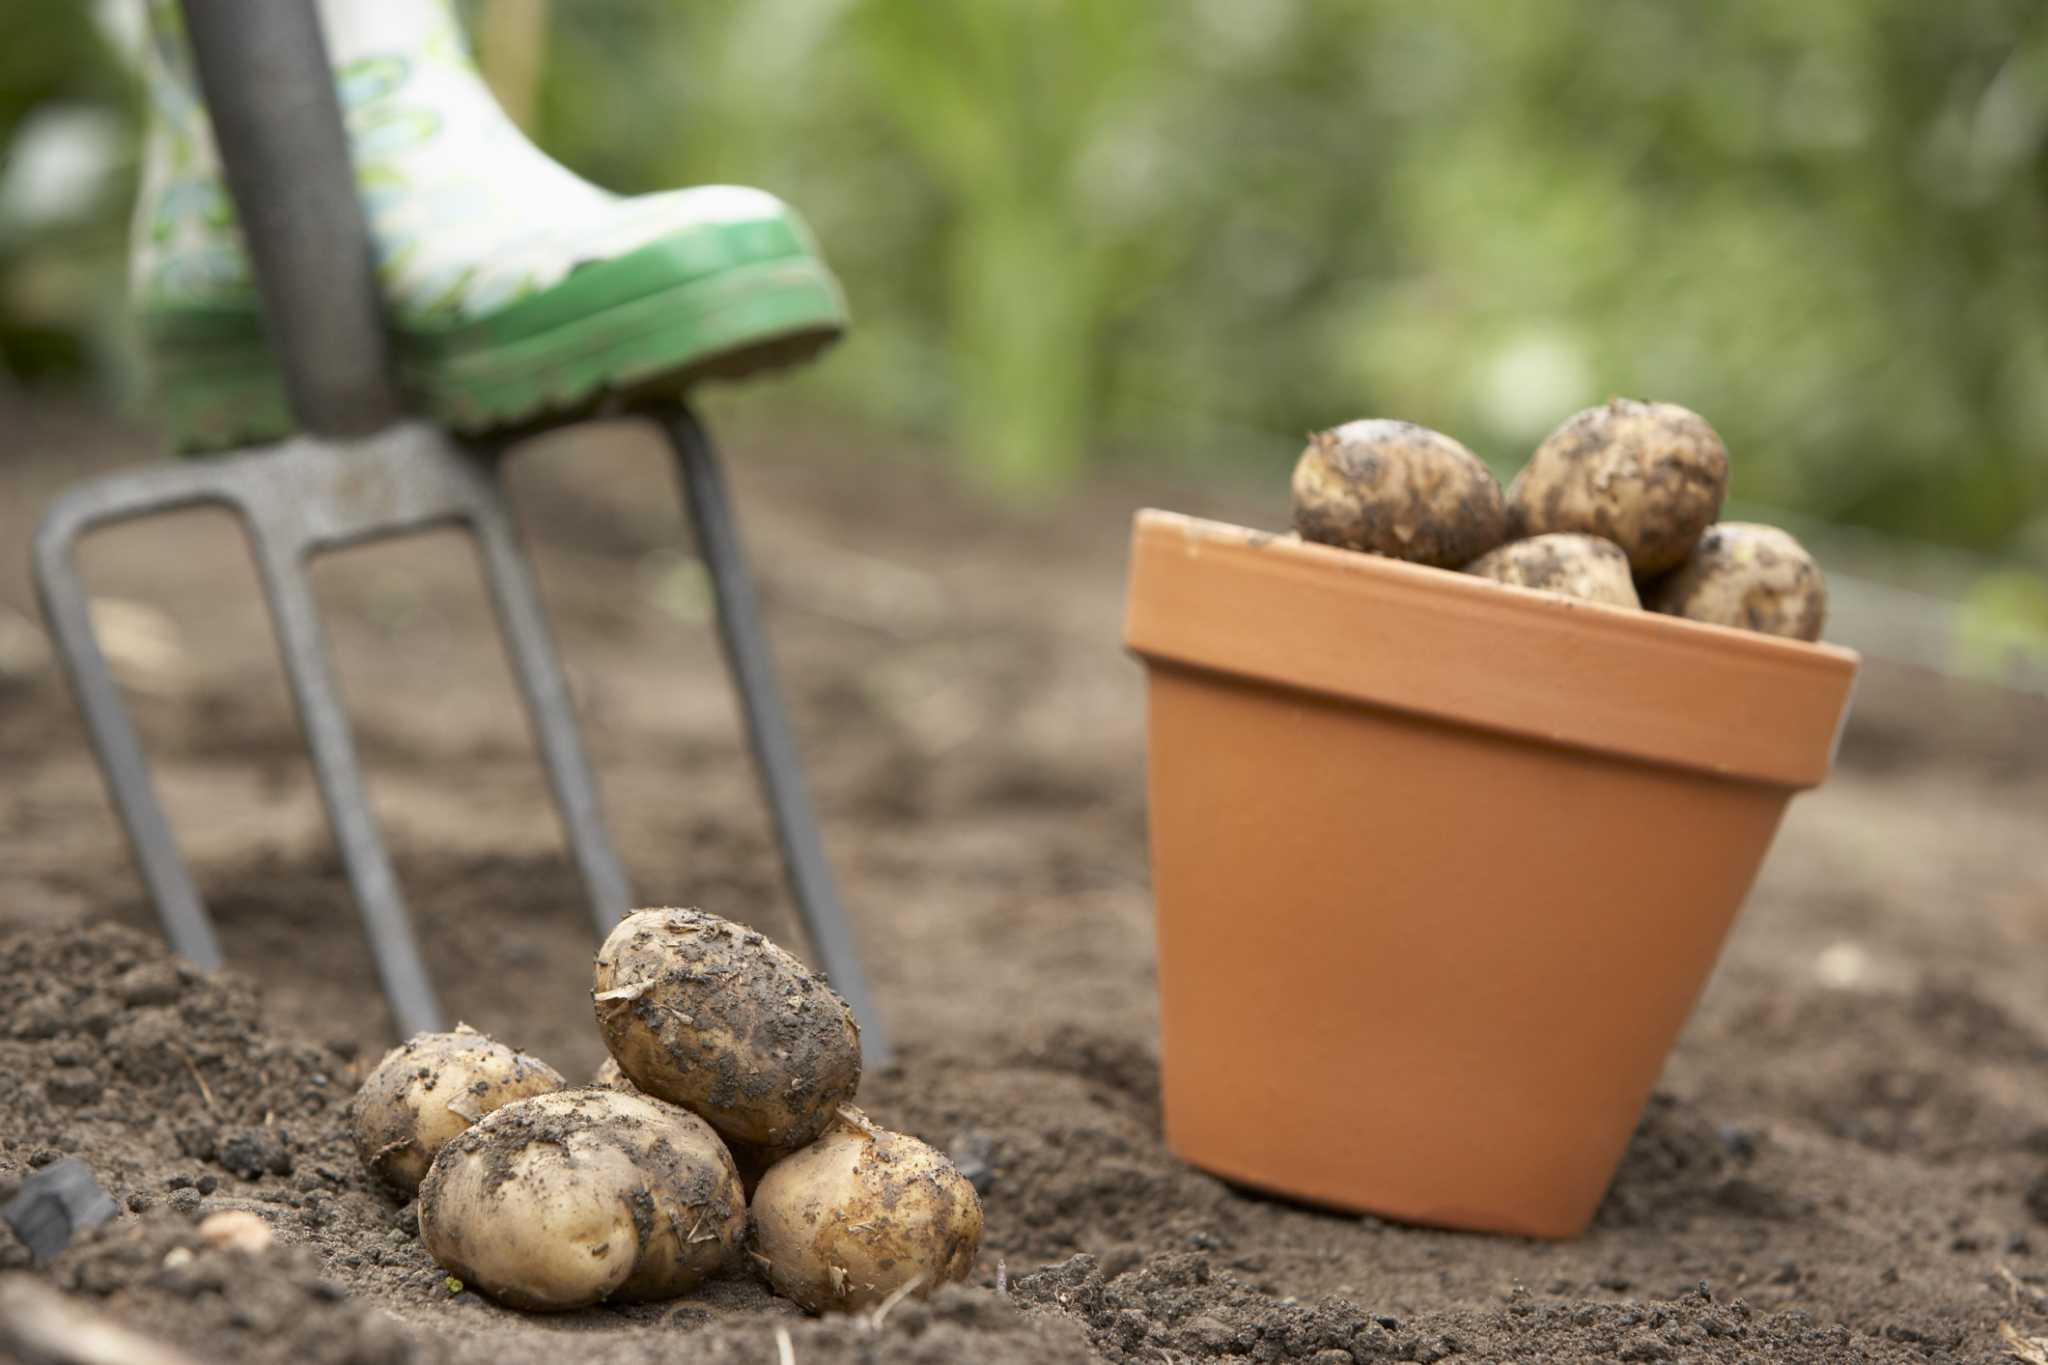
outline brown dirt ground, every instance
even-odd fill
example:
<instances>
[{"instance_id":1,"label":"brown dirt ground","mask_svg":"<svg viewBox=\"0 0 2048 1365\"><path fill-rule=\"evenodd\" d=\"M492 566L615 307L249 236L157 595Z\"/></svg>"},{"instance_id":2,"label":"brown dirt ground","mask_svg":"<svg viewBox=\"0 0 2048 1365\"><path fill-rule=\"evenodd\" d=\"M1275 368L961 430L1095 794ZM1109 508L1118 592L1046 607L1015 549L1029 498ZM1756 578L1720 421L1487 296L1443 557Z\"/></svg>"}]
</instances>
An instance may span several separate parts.
<instances>
[{"instance_id":1,"label":"brown dirt ground","mask_svg":"<svg viewBox=\"0 0 2048 1365\"><path fill-rule=\"evenodd\" d=\"M414 1362L774 1362L782 1329L796 1361L1552 1360L2000 1360L2000 1325L2048 1336L2048 843L2048 714L2038 705L1873 668L1836 777L1799 803L1590 1234L1558 1245L1414 1229L1251 1197L1177 1163L1161 1145L1142 808L1141 677L1117 645L1127 516L1141 502L1280 525L1278 500L1127 476L1046 508L997 511L954 488L928 464L732 420L734 477L833 853L903 1059L862 1088L871 1113L988 1166L987 1235L977 1284L895 1309L882 1327L805 1319L743 1277L676 1303L532 1318L453 1292L419 1246L410 1213L372 1191L347 1149L342 1107L387 1031L237 542L224 518L193 514L105 536L87 558L97 593L150 607L113 623L160 778L233 960L212 980L166 962L64 692L34 634L23 552L35 512L66 478L141 458L140 437L88 414L14 407L0 417L0 753L0 1194L56 1153L81 1156L131 1212L34 1274L209 1361ZM591 939L465 550L436 538L345 555L319 574L376 798L450 1009L578 1075L602 1057L586 999ZM662 462L644 435L612 427L523 454L519 490L618 836L645 901L703 905L799 947ZM260 1257L191 1248L200 1211L250 1207L274 1223L280 1245ZM0 1231L0 1272L26 1260Z\"/></svg>"}]
</instances>

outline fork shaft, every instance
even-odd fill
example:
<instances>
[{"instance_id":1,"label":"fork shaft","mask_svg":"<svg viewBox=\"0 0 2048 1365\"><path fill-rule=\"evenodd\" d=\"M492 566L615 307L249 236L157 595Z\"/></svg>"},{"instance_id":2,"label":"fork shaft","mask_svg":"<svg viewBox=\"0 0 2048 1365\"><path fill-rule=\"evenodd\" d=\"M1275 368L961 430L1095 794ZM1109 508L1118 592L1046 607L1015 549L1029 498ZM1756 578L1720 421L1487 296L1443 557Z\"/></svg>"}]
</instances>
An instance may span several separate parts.
<instances>
[{"instance_id":1,"label":"fork shaft","mask_svg":"<svg viewBox=\"0 0 2048 1365\"><path fill-rule=\"evenodd\" d=\"M361 435L396 421L400 410L365 219L358 201L347 140L323 36L312 0L182 0L189 38L226 179L254 266L270 341L282 367L295 416L305 430L328 436Z\"/></svg>"}]
</instances>

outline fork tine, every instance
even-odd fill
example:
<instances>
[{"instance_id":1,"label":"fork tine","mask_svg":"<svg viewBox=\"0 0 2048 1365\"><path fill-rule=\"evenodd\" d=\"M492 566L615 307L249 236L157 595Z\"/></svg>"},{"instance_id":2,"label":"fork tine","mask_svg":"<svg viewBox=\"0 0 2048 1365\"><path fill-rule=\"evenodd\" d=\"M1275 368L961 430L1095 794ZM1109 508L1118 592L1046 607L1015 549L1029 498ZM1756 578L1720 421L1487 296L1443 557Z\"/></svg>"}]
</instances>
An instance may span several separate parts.
<instances>
[{"instance_id":1,"label":"fork tine","mask_svg":"<svg viewBox=\"0 0 2048 1365\"><path fill-rule=\"evenodd\" d=\"M299 551L266 543L259 527L257 567L270 607L280 649L331 827L355 891L377 969L401 1036L440 1029L442 1017L395 875L368 802L354 740Z\"/></svg>"},{"instance_id":2,"label":"fork tine","mask_svg":"<svg viewBox=\"0 0 2048 1365\"><path fill-rule=\"evenodd\" d=\"M874 1071L890 1062L892 1049L876 1008L825 854L777 681L770 647L761 627L753 584L714 448L702 423L687 406L677 406L653 412L673 449L700 555L707 566L717 606L718 631L734 686L738 693L760 781L772 813L794 899L821 966L834 988L845 998L860 1025L864 1066Z\"/></svg>"},{"instance_id":3,"label":"fork tine","mask_svg":"<svg viewBox=\"0 0 2048 1365\"><path fill-rule=\"evenodd\" d=\"M567 840L583 879L594 925L601 940L631 907L631 885L605 823L597 785L577 728L569 686L513 522L495 480L479 479L479 493L471 519L508 657L526 702L533 734L544 763Z\"/></svg>"},{"instance_id":4,"label":"fork tine","mask_svg":"<svg viewBox=\"0 0 2048 1365\"><path fill-rule=\"evenodd\" d=\"M220 967L222 960L219 944L155 792L148 762L92 624L89 598L72 556L78 535L92 523L85 497L61 498L39 524L32 551L33 574L43 615L57 645L56 654L79 705L106 789L118 815L147 890L174 949L207 971Z\"/></svg>"}]
</instances>

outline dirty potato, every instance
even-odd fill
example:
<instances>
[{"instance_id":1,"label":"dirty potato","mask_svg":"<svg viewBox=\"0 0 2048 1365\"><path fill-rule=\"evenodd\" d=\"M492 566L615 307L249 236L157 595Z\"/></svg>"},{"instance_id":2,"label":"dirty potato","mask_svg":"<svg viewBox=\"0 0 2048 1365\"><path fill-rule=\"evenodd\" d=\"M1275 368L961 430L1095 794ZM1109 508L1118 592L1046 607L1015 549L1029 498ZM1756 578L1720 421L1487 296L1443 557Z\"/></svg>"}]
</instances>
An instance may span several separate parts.
<instances>
[{"instance_id":1,"label":"dirty potato","mask_svg":"<svg viewBox=\"0 0 2048 1365\"><path fill-rule=\"evenodd\" d=\"M754 1258L775 1292L814 1312L865 1312L899 1291L923 1297L944 1282L962 1280L972 1272L982 1233L983 1214L975 1190L945 1156L919 1140L878 1127L849 1106L819 1140L775 1165L763 1178L751 1202Z\"/></svg>"},{"instance_id":2,"label":"dirty potato","mask_svg":"<svg viewBox=\"0 0 2048 1365\"><path fill-rule=\"evenodd\" d=\"M368 1172L398 1193L410 1198L443 1144L494 1109L518 1099L562 1089L567 1083L552 1067L462 1024L450 1033L421 1033L389 1052L365 1080L353 1100L351 1118L357 1150Z\"/></svg>"},{"instance_id":3,"label":"dirty potato","mask_svg":"<svg viewBox=\"0 0 2048 1365\"><path fill-rule=\"evenodd\" d=\"M1433 430L1403 421L1368 418L1315 434L1298 460L1292 477L1293 525L1305 539L1437 567L1458 567L1487 552L1505 539L1506 514L1502 493L1491 471L1463 445Z\"/></svg>"},{"instance_id":4,"label":"dirty potato","mask_svg":"<svg viewBox=\"0 0 2048 1365\"><path fill-rule=\"evenodd\" d=\"M1508 543L1466 566L1465 572L1504 583L1622 607L1636 608L1640 606L1626 555L1614 543L1591 536L1555 532Z\"/></svg>"},{"instance_id":5,"label":"dirty potato","mask_svg":"<svg viewBox=\"0 0 2048 1365\"><path fill-rule=\"evenodd\" d=\"M1509 489L1510 533L1518 538L1558 532L1596 535L1620 545L1637 577L1656 575L1680 563L1719 514L1728 478L1729 456L1720 438L1702 417L1675 404L1618 398L1572 416L1542 443Z\"/></svg>"},{"instance_id":6,"label":"dirty potato","mask_svg":"<svg viewBox=\"0 0 2048 1365\"><path fill-rule=\"evenodd\" d=\"M641 1091L701 1114L728 1142L773 1150L792 1150L811 1141L855 1094L860 1076L859 1034L850 1008L821 978L759 933L695 909L652 909L632 913L608 936L597 957L593 998L599 1027L625 1078Z\"/></svg>"},{"instance_id":7,"label":"dirty potato","mask_svg":"<svg viewBox=\"0 0 2048 1365\"><path fill-rule=\"evenodd\" d=\"M745 1199L731 1158L707 1123L685 1110L641 1095L583 1087L517 1101L494 1112L444 1146L420 1187L419 1230L425 1248L453 1277L508 1306L530 1310L561 1310L611 1301L662 1299L685 1293L729 1261L746 1226Z\"/></svg>"},{"instance_id":8,"label":"dirty potato","mask_svg":"<svg viewBox=\"0 0 2048 1365\"><path fill-rule=\"evenodd\" d=\"M1821 636L1826 614L1826 580L1814 559L1794 537L1781 529L1763 524L1731 522L1713 526L1681 567L1651 586L1648 603L1654 610L1706 622L1813 642Z\"/></svg>"},{"instance_id":9,"label":"dirty potato","mask_svg":"<svg viewBox=\"0 0 2048 1365\"><path fill-rule=\"evenodd\" d=\"M732 1140L724 1140L741 1178L743 1190L750 1199L764 1173L778 1161L789 1154L789 1149L766 1148ZM591 1083L595 1087L635 1094L642 1094L625 1075L614 1058L607 1057L598 1070Z\"/></svg>"}]
</instances>

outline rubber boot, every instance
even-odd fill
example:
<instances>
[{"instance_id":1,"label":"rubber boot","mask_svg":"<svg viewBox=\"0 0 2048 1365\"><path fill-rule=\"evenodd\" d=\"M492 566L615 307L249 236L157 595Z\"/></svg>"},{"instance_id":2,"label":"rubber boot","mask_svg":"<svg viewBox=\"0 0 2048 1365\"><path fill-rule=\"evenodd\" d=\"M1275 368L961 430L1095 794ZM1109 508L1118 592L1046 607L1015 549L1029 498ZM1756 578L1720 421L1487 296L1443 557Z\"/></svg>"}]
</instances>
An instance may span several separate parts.
<instances>
[{"instance_id":1,"label":"rubber boot","mask_svg":"<svg viewBox=\"0 0 2048 1365\"><path fill-rule=\"evenodd\" d=\"M535 148L500 109L470 57L447 0L319 0L405 396L415 409L467 433L574 412L613 392L678 393L707 375L736 376L809 358L845 329L844 297L805 226L789 207L762 190L716 185L622 198L585 182ZM279 439L292 428L281 379L264 343L259 301L196 84L175 3L152 0L147 78L152 112L133 234L132 284L158 397L178 449L200 450Z\"/></svg>"}]
</instances>

